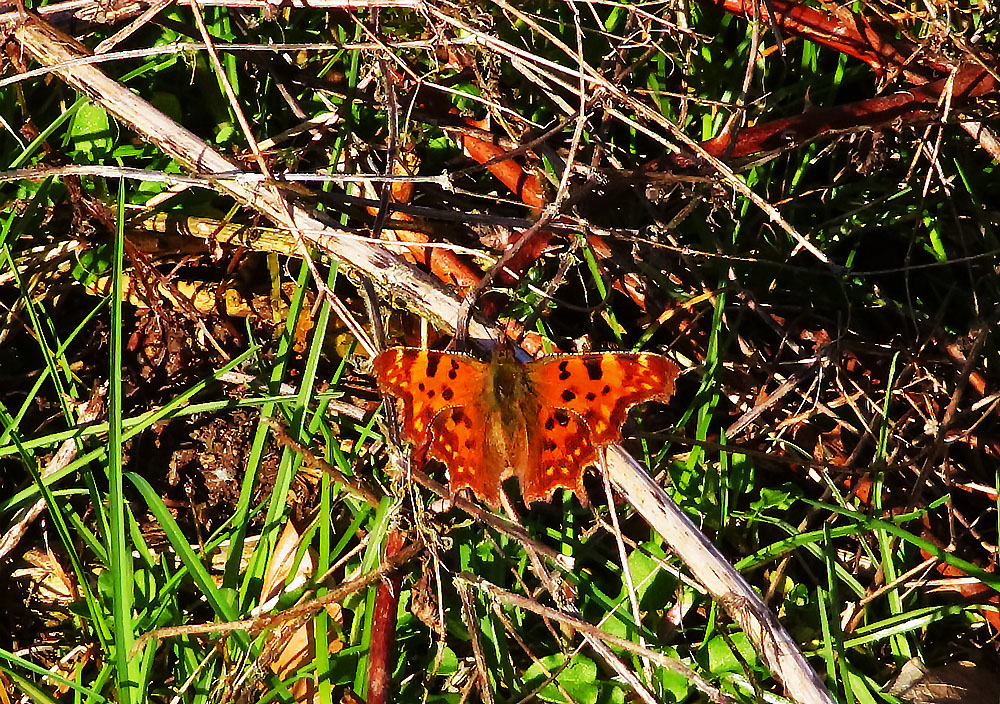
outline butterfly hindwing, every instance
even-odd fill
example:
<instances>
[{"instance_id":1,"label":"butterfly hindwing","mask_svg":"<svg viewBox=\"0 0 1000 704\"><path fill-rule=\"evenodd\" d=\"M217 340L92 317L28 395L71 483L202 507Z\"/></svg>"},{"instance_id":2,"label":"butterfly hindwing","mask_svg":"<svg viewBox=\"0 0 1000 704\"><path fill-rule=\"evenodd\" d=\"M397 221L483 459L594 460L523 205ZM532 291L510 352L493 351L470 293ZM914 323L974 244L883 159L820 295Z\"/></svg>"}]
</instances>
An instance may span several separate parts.
<instances>
[{"instance_id":1,"label":"butterfly hindwing","mask_svg":"<svg viewBox=\"0 0 1000 704\"><path fill-rule=\"evenodd\" d=\"M675 381L680 369L672 361L658 354L606 352L576 355L556 355L527 363L530 383L543 404L565 409L579 415L589 427L590 438L594 446L608 445L619 440L621 427L631 406L652 399L666 400L673 394Z\"/></svg>"},{"instance_id":2,"label":"butterfly hindwing","mask_svg":"<svg viewBox=\"0 0 1000 704\"><path fill-rule=\"evenodd\" d=\"M506 475L510 474L506 458L498 455L484 430L491 421L480 400L462 406L446 409L435 417L431 426L431 439L427 451L428 457L441 461L448 469L451 492L456 493L464 488L469 488L478 498L494 508L500 505L500 486Z\"/></svg>"},{"instance_id":3,"label":"butterfly hindwing","mask_svg":"<svg viewBox=\"0 0 1000 704\"><path fill-rule=\"evenodd\" d=\"M420 447L426 444L433 419L445 409L466 406L480 398L489 366L471 357L414 348L390 348L379 354L374 361L374 369L380 392L401 399L403 411L402 429L404 438Z\"/></svg>"},{"instance_id":4,"label":"butterfly hindwing","mask_svg":"<svg viewBox=\"0 0 1000 704\"><path fill-rule=\"evenodd\" d=\"M583 473L588 466L595 464L597 457L586 423L579 415L565 409L540 406L537 421L528 423L529 445L531 452L527 466L531 470L519 476L522 497L526 503L550 499L555 489L562 488L574 491L582 503L586 504L586 493L583 486Z\"/></svg>"}]
</instances>

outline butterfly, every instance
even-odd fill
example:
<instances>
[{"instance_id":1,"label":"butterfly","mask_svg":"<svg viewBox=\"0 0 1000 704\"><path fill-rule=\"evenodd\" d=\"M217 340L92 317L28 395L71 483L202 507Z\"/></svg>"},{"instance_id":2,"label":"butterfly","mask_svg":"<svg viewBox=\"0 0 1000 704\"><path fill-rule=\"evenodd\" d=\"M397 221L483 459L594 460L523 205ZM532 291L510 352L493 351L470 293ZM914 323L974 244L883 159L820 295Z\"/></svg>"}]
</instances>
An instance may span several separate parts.
<instances>
[{"instance_id":1,"label":"butterfly","mask_svg":"<svg viewBox=\"0 0 1000 704\"><path fill-rule=\"evenodd\" d=\"M659 354L613 352L551 355L521 364L508 346L498 345L488 363L468 355L401 347L386 349L374 359L374 370L381 393L398 398L402 413L402 437L414 445L414 456L437 459L447 467L453 494L466 488L495 510L500 504L501 483L510 476L517 476L525 503L551 499L556 488L570 489L586 504L583 475L586 468L597 464L601 447L617 442L629 407L651 399L667 400L673 393L679 369L674 362Z\"/></svg>"}]
</instances>

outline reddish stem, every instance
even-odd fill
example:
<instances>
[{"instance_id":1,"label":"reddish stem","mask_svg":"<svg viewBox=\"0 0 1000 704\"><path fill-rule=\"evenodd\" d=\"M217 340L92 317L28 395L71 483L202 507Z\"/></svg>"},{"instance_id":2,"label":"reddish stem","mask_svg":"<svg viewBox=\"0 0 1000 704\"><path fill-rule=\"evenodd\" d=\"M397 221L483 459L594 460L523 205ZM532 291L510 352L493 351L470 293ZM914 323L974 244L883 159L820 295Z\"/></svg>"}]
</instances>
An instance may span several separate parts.
<instances>
[{"instance_id":1,"label":"reddish stem","mask_svg":"<svg viewBox=\"0 0 1000 704\"><path fill-rule=\"evenodd\" d=\"M400 592L403 579L403 571L398 569L391 572L378 584L373 608L369 655L368 704L388 704L391 700L391 681L396 624ZM388 559L398 554L406 544L403 532L395 531L387 535L384 558Z\"/></svg>"},{"instance_id":2,"label":"reddish stem","mask_svg":"<svg viewBox=\"0 0 1000 704\"><path fill-rule=\"evenodd\" d=\"M942 79L900 92L830 108L813 109L797 115L768 122L738 131L730 155L734 158L804 143L826 132L875 127L895 121L916 122L929 119L940 110L939 103L943 91L950 88L952 109L958 109L967 104L974 98L998 91L997 81L987 70L975 65L969 64L960 69L950 87L948 79ZM716 156L725 155L733 134L724 134L702 144L706 151Z\"/></svg>"},{"instance_id":3,"label":"reddish stem","mask_svg":"<svg viewBox=\"0 0 1000 704\"><path fill-rule=\"evenodd\" d=\"M910 62L917 54L917 46L905 40L885 39L862 14L855 14L844 8L828 12L787 0L772 0L773 18L783 31L800 36L868 63L881 75L888 70L902 70L911 82L924 83L948 71L948 64L931 56L921 55L917 62ZM702 4L717 6L729 12L752 17L758 0L701 0ZM771 17L766 12L761 14L764 22L770 23Z\"/></svg>"},{"instance_id":4,"label":"reddish stem","mask_svg":"<svg viewBox=\"0 0 1000 704\"><path fill-rule=\"evenodd\" d=\"M904 91L830 108L813 109L797 115L764 123L732 133L726 132L701 144L711 155L728 158L738 158L761 152L800 145L826 132L875 127L893 122L916 122L929 119L941 110L941 98L947 91L951 110L960 110L974 98L998 91L998 83L993 73L972 61L957 66L943 57L920 52L914 44L905 40L884 39L865 17L842 8L827 12L784 0L771 0L772 15L766 13L762 16L765 22L775 22L785 32L800 36L868 63L881 75L900 73L914 86ZM728 12L751 16L757 0L700 0L702 4L718 7ZM687 157L677 156L648 166L647 170L690 167L692 163ZM993 64L993 57L981 56L987 64ZM955 68L953 81L946 77Z\"/></svg>"}]
</instances>

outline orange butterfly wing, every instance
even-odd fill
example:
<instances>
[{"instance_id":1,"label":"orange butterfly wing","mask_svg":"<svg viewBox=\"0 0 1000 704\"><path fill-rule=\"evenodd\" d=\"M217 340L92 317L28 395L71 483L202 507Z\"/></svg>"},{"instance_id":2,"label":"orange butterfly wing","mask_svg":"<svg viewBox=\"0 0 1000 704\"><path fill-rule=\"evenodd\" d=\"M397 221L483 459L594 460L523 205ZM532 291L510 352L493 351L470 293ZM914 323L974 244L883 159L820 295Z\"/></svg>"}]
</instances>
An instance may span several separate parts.
<instances>
[{"instance_id":1,"label":"orange butterfly wing","mask_svg":"<svg viewBox=\"0 0 1000 704\"><path fill-rule=\"evenodd\" d=\"M374 361L374 370L381 393L400 398L403 413L402 426L404 440L414 444L418 452L426 447L426 456L440 461L448 468L452 492L468 487L481 499L494 507L499 505L500 486L505 474L509 474L506 458L496 456L494 445L488 442L485 429L491 422L484 404L489 376L489 365L469 356L410 348L391 348L379 354Z\"/></svg>"},{"instance_id":2,"label":"orange butterfly wing","mask_svg":"<svg viewBox=\"0 0 1000 704\"><path fill-rule=\"evenodd\" d=\"M527 423L528 433L529 457L523 472L519 477L522 497L526 504L541 500L549 501L556 488L568 489L576 493L583 505L588 501L583 485L583 473L587 467L596 463L597 454L585 421L576 413L563 409L540 405L536 422Z\"/></svg>"},{"instance_id":3,"label":"orange butterfly wing","mask_svg":"<svg viewBox=\"0 0 1000 704\"><path fill-rule=\"evenodd\" d=\"M379 388L383 394L396 397L402 401L403 414L402 427L404 439L421 448L427 443L433 419L446 408L468 406L482 397L489 366L473 357L412 348L391 348L382 352L375 358L373 366Z\"/></svg>"},{"instance_id":4,"label":"orange butterfly wing","mask_svg":"<svg viewBox=\"0 0 1000 704\"><path fill-rule=\"evenodd\" d=\"M547 357L528 363L529 381L544 406L562 408L581 416L586 423L595 447L620 441L620 430L632 405L653 399L666 400L673 394L679 369L675 363L661 355L650 353L628 353L606 352L575 355L558 355Z\"/></svg>"},{"instance_id":5,"label":"orange butterfly wing","mask_svg":"<svg viewBox=\"0 0 1000 704\"><path fill-rule=\"evenodd\" d=\"M620 431L630 406L652 399L666 400L672 395L679 370L676 364L661 355L646 353L607 353L559 355L528 362L528 382L539 401L539 423L529 426L535 436L528 444L538 448L535 462L529 463L529 476L520 477L524 501L548 500L556 488L566 488L574 491L583 503L587 500L582 481L584 470L598 461L597 448L620 440Z\"/></svg>"},{"instance_id":6,"label":"orange butterfly wing","mask_svg":"<svg viewBox=\"0 0 1000 704\"><path fill-rule=\"evenodd\" d=\"M657 354L603 353L553 356L530 362L524 368L512 359L495 358L492 366L469 356L409 348L391 348L375 358L374 369L381 392L401 399L403 437L432 458L443 462L449 470L452 492L468 487L479 498L494 508L499 505L501 482L516 470L525 503L549 499L556 488L570 489L586 502L582 476L587 467L596 464L600 447L620 440L620 430L630 406L652 399L666 400L672 395L679 368L671 361Z\"/></svg>"},{"instance_id":7,"label":"orange butterfly wing","mask_svg":"<svg viewBox=\"0 0 1000 704\"><path fill-rule=\"evenodd\" d=\"M450 408L437 415L432 424L432 437L427 453L429 457L439 460L448 468L451 492L456 493L464 488L469 488L474 495L494 509L499 508L501 485L504 479L511 474L508 458L499 453L495 443L490 442L487 429L492 421L482 403L477 402L461 407Z\"/></svg>"}]
</instances>

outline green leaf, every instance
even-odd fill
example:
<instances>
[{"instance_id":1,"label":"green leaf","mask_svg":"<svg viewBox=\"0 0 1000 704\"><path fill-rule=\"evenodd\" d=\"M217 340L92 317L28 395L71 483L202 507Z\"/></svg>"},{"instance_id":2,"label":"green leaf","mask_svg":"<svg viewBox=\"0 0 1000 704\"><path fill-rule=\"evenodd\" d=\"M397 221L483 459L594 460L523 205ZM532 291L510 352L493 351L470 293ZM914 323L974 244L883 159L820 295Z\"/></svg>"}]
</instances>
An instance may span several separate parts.
<instances>
[{"instance_id":1,"label":"green leaf","mask_svg":"<svg viewBox=\"0 0 1000 704\"><path fill-rule=\"evenodd\" d=\"M72 277L85 285L90 285L110 271L112 263L113 247L109 242L86 249L80 253L72 269Z\"/></svg>"},{"instance_id":2,"label":"green leaf","mask_svg":"<svg viewBox=\"0 0 1000 704\"><path fill-rule=\"evenodd\" d=\"M569 694L572 701L582 704L596 704L600 690L596 682L597 668L594 662L588 658L581 656L575 657L570 663L560 670L566 660L565 655L558 654L542 658L539 663L534 664L525 672L525 686L531 688L536 687L549 678L543 670L542 665L550 674L559 671L554 680ZM540 700L563 703L567 700L553 681L540 690L537 696Z\"/></svg>"},{"instance_id":3,"label":"green leaf","mask_svg":"<svg viewBox=\"0 0 1000 704\"><path fill-rule=\"evenodd\" d=\"M746 635L741 632L730 634L728 640L719 635L709 640L705 648L699 656L699 659L705 659L705 668L715 675L727 672L743 672L743 666L740 661L741 657L745 663L754 664L756 661L756 655ZM740 658L733 650L730 643L738 650Z\"/></svg>"},{"instance_id":4,"label":"green leaf","mask_svg":"<svg viewBox=\"0 0 1000 704\"><path fill-rule=\"evenodd\" d=\"M660 681L661 692L667 701L677 702L684 701L688 696L691 690L691 686L687 677L676 671L665 667L661 668Z\"/></svg>"},{"instance_id":5,"label":"green leaf","mask_svg":"<svg viewBox=\"0 0 1000 704\"><path fill-rule=\"evenodd\" d=\"M173 93L159 91L153 94L151 103L159 110L169 117L179 122L183 119L184 113L181 102L177 96Z\"/></svg>"},{"instance_id":6,"label":"green leaf","mask_svg":"<svg viewBox=\"0 0 1000 704\"><path fill-rule=\"evenodd\" d=\"M781 488L765 488L760 491L760 499L751 503L751 507L755 513L761 513L768 509L788 510L794 504L798 497L798 494L793 487L787 485Z\"/></svg>"},{"instance_id":7,"label":"green leaf","mask_svg":"<svg viewBox=\"0 0 1000 704\"><path fill-rule=\"evenodd\" d=\"M458 671L458 659L454 651L450 647L445 647L442 653L440 662L435 672L436 675L446 677L453 675Z\"/></svg>"},{"instance_id":8,"label":"green leaf","mask_svg":"<svg viewBox=\"0 0 1000 704\"><path fill-rule=\"evenodd\" d=\"M71 121L68 134L70 145L70 151L80 152L90 159L94 160L102 158L110 152L113 144L111 123L107 112L101 107L93 103L87 102L77 110Z\"/></svg>"}]
</instances>

